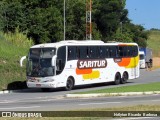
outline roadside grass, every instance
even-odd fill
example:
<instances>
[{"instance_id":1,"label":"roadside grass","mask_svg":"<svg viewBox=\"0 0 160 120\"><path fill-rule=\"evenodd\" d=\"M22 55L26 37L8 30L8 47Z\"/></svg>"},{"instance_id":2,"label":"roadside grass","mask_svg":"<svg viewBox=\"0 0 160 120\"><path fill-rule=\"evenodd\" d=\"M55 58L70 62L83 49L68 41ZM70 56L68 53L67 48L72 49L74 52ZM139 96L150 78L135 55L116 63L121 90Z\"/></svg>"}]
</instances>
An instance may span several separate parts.
<instances>
[{"instance_id":1,"label":"roadside grass","mask_svg":"<svg viewBox=\"0 0 160 120\"><path fill-rule=\"evenodd\" d=\"M84 94L99 93L114 93L129 92L140 92L155 91L160 91L160 82L156 82L152 83L146 84L141 84L129 86L121 86L123 87L119 86L121 87L109 88L97 90L95 90L84 92L79 92L79 94Z\"/></svg>"},{"instance_id":2,"label":"roadside grass","mask_svg":"<svg viewBox=\"0 0 160 120\"><path fill-rule=\"evenodd\" d=\"M154 66L150 69L152 70L150 71L155 70L160 68L160 66Z\"/></svg>"},{"instance_id":3,"label":"roadside grass","mask_svg":"<svg viewBox=\"0 0 160 120\"><path fill-rule=\"evenodd\" d=\"M153 51L153 56L156 57L160 57L160 31L156 30L152 30L148 32L150 33L149 35L148 42L147 40L148 44L147 42L149 49L150 47Z\"/></svg>"},{"instance_id":4,"label":"roadside grass","mask_svg":"<svg viewBox=\"0 0 160 120\"><path fill-rule=\"evenodd\" d=\"M92 111L160 111L160 105L137 105L135 106L130 106L124 107L120 107L106 108L93 109ZM91 109L86 109L89 110Z\"/></svg>"},{"instance_id":5,"label":"roadside grass","mask_svg":"<svg viewBox=\"0 0 160 120\"><path fill-rule=\"evenodd\" d=\"M140 112L141 111L148 113L149 112L153 112L154 114L154 111L160 111L160 105L137 105L137 106L121 107L107 108L91 109L75 110L78 111L106 111L107 114L107 111L119 111L124 112L122 111L126 112L125 111L129 112L136 111ZM16 118L1 118L1 120L76 120L74 119L79 120L99 120L104 119L102 120L107 119L111 119L114 117L106 117L108 118L104 117L50 117L34 118L20 118L14 117Z\"/></svg>"}]
</instances>

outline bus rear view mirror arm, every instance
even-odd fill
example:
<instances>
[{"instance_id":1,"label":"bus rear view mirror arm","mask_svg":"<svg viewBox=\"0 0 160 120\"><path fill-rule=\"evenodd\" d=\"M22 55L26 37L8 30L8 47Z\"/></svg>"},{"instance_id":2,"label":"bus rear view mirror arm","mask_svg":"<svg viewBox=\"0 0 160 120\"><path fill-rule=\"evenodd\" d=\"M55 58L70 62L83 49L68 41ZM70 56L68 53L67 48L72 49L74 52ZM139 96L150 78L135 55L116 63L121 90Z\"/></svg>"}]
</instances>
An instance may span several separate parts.
<instances>
[{"instance_id":1,"label":"bus rear view mirror arm","mask_svg":"<svg viewBox=\"0 0 160 120\"><path fill-rule=\"evenodd\" d=\"M51 63L52 66L56 66L56 62L57 56L55 56L57 55L53 56Z\"/></svg>"},{"instance_id":2,"label":"bus rear view mirror arm","mask_svg":"<svg viewBox=\"0 0 160 120\"><path fill-rule=\"evenodd\" d=\"M20 62L20 66L23 67L23 62L26 58L26 56L22 56L24 57L21 57Z\"/></svg>"}]
</instances>

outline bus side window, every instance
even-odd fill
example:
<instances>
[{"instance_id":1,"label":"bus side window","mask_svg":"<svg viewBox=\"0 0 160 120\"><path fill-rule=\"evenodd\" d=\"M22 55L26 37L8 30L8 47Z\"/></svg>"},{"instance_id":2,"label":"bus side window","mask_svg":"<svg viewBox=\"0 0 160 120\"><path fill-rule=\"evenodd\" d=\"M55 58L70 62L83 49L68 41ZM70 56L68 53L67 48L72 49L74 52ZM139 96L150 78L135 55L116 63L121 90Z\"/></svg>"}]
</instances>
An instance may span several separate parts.
<instances>
[{"instance_id":1,"label":"bus side window","mask_svg":"<svg viewBox=\"0 0 160 120\"><path fill-rule=\"evenodd\" d=\"M105 55L106 58L110 58L111 56L110 52L111 54L111 52L109 47L107 46L105 47L106 51L105 49L106 53L106 57Z\"/></svg>"},{"instance_id":2,"label":"bus side window","mask_svg":"<svg viewBox=\"0 0 160 120\"><path fill-rule=\"evenodd\" d=\"M88 47L86 46L82 46L78 47L79 49L79 57L80 59L84 59L89 58L88 53Z\"/></svg>"},{"instance_id":3,"label":"bus side window","mask_svg":"<svg viewBox=\"0 0 160 120\"><path fill-rule=\"evenodd\" d=\"M118 56L121 57L127 57L128 55L127 50L128 52L128 50L127 46L119 46L118 49Z\"/></svg>"},{"instance_id":4,"label":"bus side window","mask_svg":"<svg viewBox=\"0 0 160 120\"><path fill-rule=\"evenodd\" d=\"M128 57L128 46L124 46L124 50L123 48L124 54L123 52L124 57Z\"/></svg>"},{"instance_id":5,"label":"bus side window","mask_svg":"<svg viewBox=\"0 0 160 120\"><path fill-rule=\"evenodd\" d=\"M132 46L128 46L128 57L132 57L133 56L132 53Z\"/></svg>"},{"instance_id":6,"label":"bus side window","mask_svg":"<svg viewBox=\"0 0 160 120\"><path fill-rule=\"evenodd\" d=\"M136 46L128 46L128 56L130 57L134 57L138 55L138 47Z\"/></svg>"},{"instance_id":7,"label":"bus side window","mask_svg":"<svg viewBox=\"0 0 160 120\"><path fill-rule=\"evenodd\" d=\"M114 58L118 56L117 52L118 48L115 46L112 46L110 47L109 48L110 57L113 58Z\"/></svg>"},{"instance_id":8,"label":"bus side window","mask_svg":"<svg viewBox=\"0 0 160 120\"><path fill-rule=\"evenodd\" d=\"M98 56L98 47L94 46L90 46L89 49L89 58L94 59L98 58L99 54Z\"/></svg>"},{"instance_id":9,"label":"bus side window","mask_svg":"<svg viewBox=\"0 0 160 120\"><path fill-rule=\"evenodd\" d=\"M119 46L118 49L118 55L119 57L123 57L123 46Z\"/></svg>"},{"instance_id":10,"label":"bus side window","mask_svg":"<svg viewBox=\"0 0 160 120\"><path fill-rule=\"evenodd\" d=\"M136 57L138 54L138 47L137 46L133 46L133 57Z\"/></svg>"},{"instance_id":11,"label":"bus side window","mask_svg":"<svg viewBox=\"0 0 160 120\"><path fill-rule=\"evenodd\" d=\"M80 56L80 48L78 47L76 47L76 58L78 58L79 60Z\"/></svg>"},{"instance_id":12,"label":"bus side window","mask_svg":"<svg viewBox=\"0 0 160 120\"><path fill-rule=\"evenodd\" d=\"M105 58L106 56L106 51L105 46L100 46L99 49L99 58Z\"/></svg>"},{"instance_id":13,"label":"bus side window","mask_svg":"<svg viewBox=\"0 0 160 120\"><path fill-rule=\"evenodd\" d=\"M76 47L74 46L69 46L68 49L68 60L75 60L76 58L77 53L76 52Z\"/></svg>"}]
</instances>

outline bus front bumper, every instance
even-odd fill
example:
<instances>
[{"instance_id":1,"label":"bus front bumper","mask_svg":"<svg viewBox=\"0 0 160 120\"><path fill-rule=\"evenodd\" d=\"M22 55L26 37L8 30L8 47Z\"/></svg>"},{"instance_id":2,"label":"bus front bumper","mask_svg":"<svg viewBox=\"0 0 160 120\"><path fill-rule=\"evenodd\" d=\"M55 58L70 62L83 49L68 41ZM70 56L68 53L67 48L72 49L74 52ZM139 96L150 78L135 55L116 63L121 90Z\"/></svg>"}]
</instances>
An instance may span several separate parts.
<instances>
[{"instance_id":1,"label":"bus front bumper","mask_svg":"<svg viewBox=\"0 0 160 120\"><path fill-rule=\"evenodd\" d=\"M36 82L27 82L28 89L29 88L56 88L57 86L57 84L53 82L42 83L40 82L34 83Z\"/></svg>"}]
</instances>

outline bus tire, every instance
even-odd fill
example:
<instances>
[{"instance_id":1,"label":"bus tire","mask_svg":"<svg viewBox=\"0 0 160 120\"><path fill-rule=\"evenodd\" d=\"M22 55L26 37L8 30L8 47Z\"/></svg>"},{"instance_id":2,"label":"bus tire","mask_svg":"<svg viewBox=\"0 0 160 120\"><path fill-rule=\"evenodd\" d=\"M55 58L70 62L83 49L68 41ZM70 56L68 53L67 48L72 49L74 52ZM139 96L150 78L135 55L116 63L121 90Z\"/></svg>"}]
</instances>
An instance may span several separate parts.
<instances>
[{"instance_id":1,"label":"bus tire","mask_svg":"<svg viewBox=\"0 0 160 120\"><path fill-rule=\"evenodd\" d=\"M119 74L118 71L115 75L114 84L116 85L120 84L121 78L120 72Z\"/></svg>"},{"instance_id":2,"label":"bus tire","mask_svg":"<svg viewBox=\"0 0 160 120\"><path fill-rule=\"evenodd\" d=\"M44 92L50 92L51 89L49 88L42 88L40 89Z\"/></svg>"},{"instance_id":3,"label":"bus tire","mask_svg":"<svg viewBox=\"0 0 160 120\"><path fill-rule=\"evenodd\" d=\"M126 72L124 72L122 78L120 82L122 83L120 84L125 84L127 82L128 78L128 73Z\"/></svg>"},{"instance_id":4,"label":"bus tire","mask_svg":"<svg viewBox=\"0 0 160 120\"><path fill-rule=\"evenodd\" d=\"M74 79L71 77L70 76L67 80L65 90L68 91L72 90L74 86Z\"/></svg>"}]
</instances>

